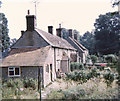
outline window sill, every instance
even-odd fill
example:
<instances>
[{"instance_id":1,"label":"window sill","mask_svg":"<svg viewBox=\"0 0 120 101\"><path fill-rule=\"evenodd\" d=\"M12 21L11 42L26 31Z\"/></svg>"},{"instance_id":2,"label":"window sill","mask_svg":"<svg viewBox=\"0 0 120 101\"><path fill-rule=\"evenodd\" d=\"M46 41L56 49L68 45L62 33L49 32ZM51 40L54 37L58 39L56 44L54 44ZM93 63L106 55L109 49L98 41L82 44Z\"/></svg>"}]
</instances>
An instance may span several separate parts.
<instances>
[{"instance_id":1,"label":"window sill","mask_svg":"<svg viewBox=\"0 0 120 101\"><path fill-rule=\"evenodd\" d=\"M14 76L7 76L10 77L20 77L20 75L16 75Z\"/></svg>"}]
</instances>

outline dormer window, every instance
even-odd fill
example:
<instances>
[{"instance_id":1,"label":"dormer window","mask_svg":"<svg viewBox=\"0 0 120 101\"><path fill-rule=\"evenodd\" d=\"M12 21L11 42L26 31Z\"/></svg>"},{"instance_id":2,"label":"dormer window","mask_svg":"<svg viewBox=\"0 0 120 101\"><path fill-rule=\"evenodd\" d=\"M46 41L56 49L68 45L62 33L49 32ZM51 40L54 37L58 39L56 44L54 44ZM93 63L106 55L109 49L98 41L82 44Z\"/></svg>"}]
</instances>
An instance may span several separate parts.
<instances>
[{"instance_id":1,"label":"dormer window","mask_svg":"<svg viewBox=\"0 0 120 101\"><path fill-rule=\"evenodd\" d=\"M20 75L20 67L8 67L8 77L19 77Z\"/></svg>"}]
</instances>

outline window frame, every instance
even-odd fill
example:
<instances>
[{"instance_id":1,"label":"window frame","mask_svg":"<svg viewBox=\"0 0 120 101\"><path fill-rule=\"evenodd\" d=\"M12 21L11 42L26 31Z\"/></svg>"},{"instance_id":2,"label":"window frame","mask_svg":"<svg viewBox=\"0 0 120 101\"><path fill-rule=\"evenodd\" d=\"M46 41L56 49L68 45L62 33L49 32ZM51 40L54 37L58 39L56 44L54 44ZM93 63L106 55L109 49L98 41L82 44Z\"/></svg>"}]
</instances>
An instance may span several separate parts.
<instances>
[{"instance_id":1,"label":"window frame","mask_svg":"<svg viewBox=\"0 0 120 101\"><path fill-rule=\"evenodd\" d=\"M21 73L20 73L20 67L8 67L8 77L20 77L21 75L20 75ZM19 68L19 75L17 75L15 74L15 68ZM14 72L14 75L10 75L10 73L9 73L10 71L13 71ZM12 68L12 69L11 68ZM11 69L11 70L10 70Z\"/></svg>"}]
</instances>

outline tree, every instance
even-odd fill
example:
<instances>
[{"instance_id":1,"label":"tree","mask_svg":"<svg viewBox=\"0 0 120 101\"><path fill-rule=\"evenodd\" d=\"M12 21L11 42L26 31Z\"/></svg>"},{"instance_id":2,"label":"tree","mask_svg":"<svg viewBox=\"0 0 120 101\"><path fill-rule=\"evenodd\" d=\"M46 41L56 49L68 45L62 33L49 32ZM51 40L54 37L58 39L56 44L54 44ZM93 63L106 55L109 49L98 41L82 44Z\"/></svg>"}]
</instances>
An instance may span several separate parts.
<instances>
[{"instance_id":1,"label":"tree","mask_svg":"<svg viewBox=\"0 0 120 101\"><path fill-rule=\"evenodd\" d=\"M97 62L98 57L95 55L91 55L91 59L93 63L94 66L95 62Z\"/></svg>"},{"instance_id":2,"label":"tree","mask_svg":"<svg viewBox=\"0 0 120 101\"><path fill-rule=\"evenodd\" d=\"M2 2L0 0L0 9L1 7Z\"/></svg>"},{"instance_id":3,"label":"tree","mask_svg":"<svg viewBox=\"0 0 120 101\"><path fill-rule=\"evenodd\" d=\"M100 15L98 19L96 19L96 21L94 25L95 27L95 38L96 42L95 43L95 47L97 51L98 52L102 54L111 54L118 53L120 49L120 19L119 21L120 17L118 14L113 15L112 13L107 13L104 15Z\"/></svg>"},{"instance_id":4,"label":"tree","mask_svg":"<svg viewBox=\"0 0 120 101\"><path fill-rule=\"evenodd\" d=\"M94 48L95 44L94 34L89 32L88 30L83 36L80 36L80 43L88 49L90 54L94 54L95 53L94 49L95 51L95 46Z\"/></svg>"},{"instance_id":5,"label":"tree","mask_svg":"<svg viewBox=\"0 0 120 101\"><path fill-rule=\"evenodd\" d=\"M1 43L1 48L2 52L6 52L4 51L9 48L10 44L10 39L8 35L8 27L7 22L8 24L7 18L6 18L4 13L0 13L0 38L2 42ZM0 3L1 5L1 1Z\"/></svg>"},{"instance_id":6,"label":"tree","mask_svg":"<svg viewBox=\"0 0 120 101\"><path fill-rule=\"evenodd\" d=\"M113 4L112 2L113 7L116 6L118 6L120 1L120 0L112 0Z\"/></svg>"}]
</instances>

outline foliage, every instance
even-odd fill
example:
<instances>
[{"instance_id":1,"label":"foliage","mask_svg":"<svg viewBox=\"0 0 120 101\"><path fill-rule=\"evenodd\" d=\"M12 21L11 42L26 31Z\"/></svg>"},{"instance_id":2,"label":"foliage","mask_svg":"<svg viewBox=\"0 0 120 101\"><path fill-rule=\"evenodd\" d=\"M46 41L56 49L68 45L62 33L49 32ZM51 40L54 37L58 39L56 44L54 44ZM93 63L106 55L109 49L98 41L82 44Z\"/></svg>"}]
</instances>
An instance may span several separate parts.
<instances>
[{"instance_id":1,"label":"foliage","mask_svg":"<svg viewBox=\"0 0 120 101\"><path fill-rule=\"evenodd\" d=\"M83 88L82 90L80 87L72 87L74 88L65 89L67 90L62 90L54 91L54 90L50 92L52 93L48 94L48 98L50 99L63 99L63 100L67 99L76 100L80 99L80 98L85 96L85 92ZM60 100L58 100L58 101L59 101Z\"/></svg>"},{"instance_id":2,"label":"foliage","mask_svg":"<svg viewBox=\"0 0 120 101\"><path fill-rule=\"evenodd\" d=\"M0 9L1 7L2 2L0 0Z\"/></svg>"},{"instance_id":3,"label":"foliage","mask_svg":"<svg viewBox=\"0 0 120 101\"><path fill-rule=\"evenodd\" d=\"M96 55L91 55L91 59L94 65L95 62L97 62L97 58L98 59Z\"/></svg>"},{"instance_id":4,"label":"foliage","mask_svg":"<svg viewBox=\"0 0 120 101\"><path fill-rule=\"evenodd\" d=\"M105 60L109 63L112 63L117 61L117 56L116 56L113 54L107 54L109 55L104 55Z\"/></svg>"},{"instance_id":5,"label":"foliage","mask_svg":"<svg viewBox=\"0 0 120 101\"><path fill-rule=\"evenodd\" d=\"M117 6L118 6L120 1L120 0L111 0L113 1L112 5L114 6L112 7Z\"/></svg>"},{"instance_id":6,"label":"foliage","mask_svg":"<svg viewBox=\"0 0 120 101\"><path fill-rule=\"evenodd\" d=\"M75 62L71 62L70 67L71 71L77 70L81 70L84 69L83 66L84 68L83 64Z\"/></svg>"},{"instance_id":7,"label":"foliage","mask_svg":"<svg viewBox=\"0 0 120 101\"><path fill-rule=\"evenodd\" d=\"M29 95L27 94L31 95L33 93L31 92L36 93L36 91L35 87L37 87L36 83L38 83L36 81L38 80L29 79L25 80L17 78L14 79L12 78L8 80L4 80L3 82L2 89L2 94L3 98L12 99L15 97L18 99L22 99L21 98L22 95L27 96ZM35 98L34 97L36 98L37 97L34 93L34 96L31 97ZM28 87L30 88L26 88L24 87L27 83L27 87Z\"/></svg>"},{"instance_id":8,"label":"foliage","mask_svg":"<svg viewBox=\"0 0 120 101\"><path fill-rule=\"evenodd\" d=\"M106 84L107 82L107 86L110 86L114 80L114 74L112 73L107 73L102 76L104 77Z\"/></svg>"},{"instance_id":9,"label":"foliage","mask_svg":"<svg viewBox=\"0 0 120 101\"><path fill-rule=\"evenodd\" d=\"M107 13L104 15L99 15L99 17L100 18L96 19L95 25L94 23L95 29L95 33L94 31L95 37L95 41L96 39L95 45L96 51L102 54L111 54L118 53L118 52L120 48L120 34L119 36L120 30L120 19L119 21L120 17L119 14L112 15L114 14L111 13Z\"/></svg>"},{"instance_id":10,"label":"foliage","mask_svg":"<svg viewBox=\"0 0 120 101\"><path fill-rule=\"evenodd\" d=\"M60 89L58 88L57 92L55 87L55 89L53 88L51 92L47 95L47 98L52 100L53 99L57 99L59 101L60 98L60 101L63 100L70 100L81 101L83 99L113 99L117 98L118 92L117 84L114 84L115 82L112 84L112 87L106 87L106 83L102 80L99 80L99 78L94 78L90 80L86 83L80 84L78 84L78 82L71 83L71 81L68 82L72 85L69 85L69 87L67 89L61 88L61 84L64 84L61 82L62 83L58 85L60 85Z\"/></svg>"},{"instance_id":11,"label":"foliage","mask_svg":"<svg viewBox=\"0 0 120 101\"><path fill-rule=\"evenodd\" d=\"M95 41L94 34L87 31L83 36L80 36L80 43L88 49L90 54L94 54L95 50L94 52L95 48L94 45L95 47Z\"/></svg>"},{"instance_id":12,"label":"foliage","mask_svg":"<svg viewBox=\"0 0 120 101\"><path fill-rule=\"evenodd\" d=\"M94 68L90 70L86 69L87 70L74 71L70 73L65 74L68 76L65 78L70 79L74 81L80 81L78 82L83 83L88 82L86 81L92 78L100 76L100 74L101 73L97 72L97 68Z\"/></svg>"},{"instance_id":13,"label":"foliage","mask_svg":"<svg viewBox=\"0 0 120 101\"><path fill-rule=\"evenodd\" d=\"M30 87L34 89L36 89L36 81L34 79L30 78L31 79L25 79L23 82L25 88L29 88Z\"/></svg>"},{"instance_id":14,"label":"foliage","mask_svg":"<svg viewBox=\"0 0 120 101\"><path fill-rule=\"evenodd\" d=\"M3 86L3 87L7 87L18 88L23 87L23 81L19 79L9 79L8 81L4 81Z\"/></svg>"},{"instance_id":15,"label":"foliage","mask_svg":"<svg viewBox=\"0 0 120 101\"><path fill-rule=\"evenodd\" d=\"M7 22L8 24L7 18L6 18L4 13L0 13L0 34L1 32L0 37L2 37L1 42L2 40L2 45L1 43L2 47L1 45L2 49L2 53L3 52L7 49L9 48L10 42L9 43L10 39L8 35L8 30L7 26L8 28Z\"/></svg>"}]
</instances>

